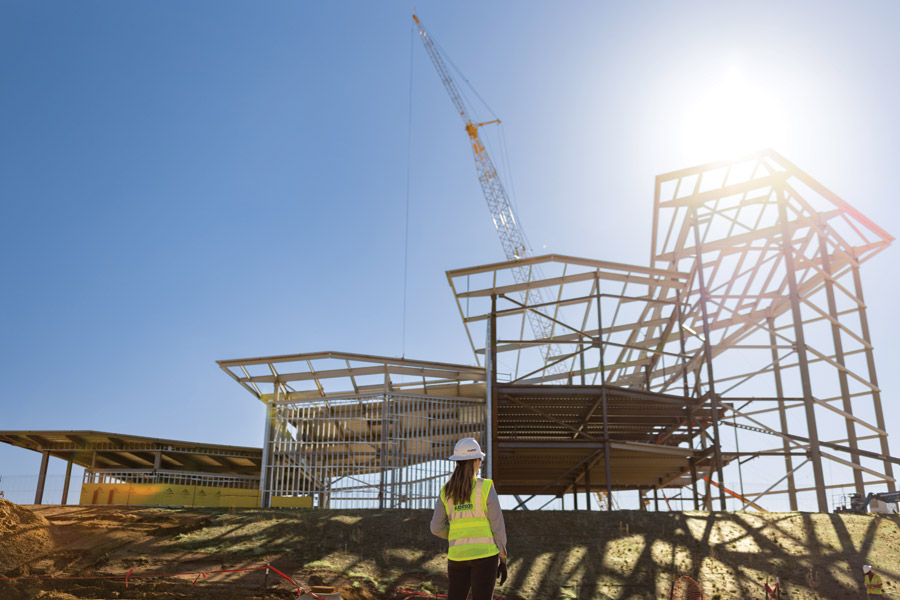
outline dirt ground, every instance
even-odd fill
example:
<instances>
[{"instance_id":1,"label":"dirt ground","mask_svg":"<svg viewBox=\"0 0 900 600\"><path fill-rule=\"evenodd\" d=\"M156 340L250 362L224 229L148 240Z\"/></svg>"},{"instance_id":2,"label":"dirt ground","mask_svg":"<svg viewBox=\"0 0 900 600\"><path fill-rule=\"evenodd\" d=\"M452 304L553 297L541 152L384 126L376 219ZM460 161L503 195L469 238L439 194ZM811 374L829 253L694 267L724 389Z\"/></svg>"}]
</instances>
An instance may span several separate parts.
<instances>
[{"instance_id":1,"label":"dirt ground","mask_svg":"<svg viewBox=\"0 0 900 600\"><path fill-rule=\"evenodd\" d=\"M46 519L33 511L4 500L0 500L0 551L0 574L17 569L28 562L35 556L45 554L51 550L50 525Z\"/></svg>"},{"instance_id":2,"label":"dirt ground","mask_svg":"<svg viewBox=\"0 0 900 600\"><path fill-rule=\"evenodd\" d=\"M277 575L259 570L217 575L210 571L254 568L271 564L304 586L334 585L345 600L396 600L446 592L446 542L433 537L428 530L429 511L381 510L332 511L322 510L194 509L104 506L49 506L21 507L0 500L0 577L113 577L117 579L68 579L0 581L0 600L86 600L129 599L154 600L236 600L297 598L296 589ZM700 580L709 598L758 598L767 578L780 577L785 598L864 598L860 566L871 563L886 581L886 599L900 595L900 521L897 517L779 513L519 512L505 514L510 540L510 580L495 591L506 600L547 599L665 599L673 580L683 574ZM208 576L179 575L188 572L206 572ZM126 588L123 575L132 572Z\"/></svg>"}]
</instances>

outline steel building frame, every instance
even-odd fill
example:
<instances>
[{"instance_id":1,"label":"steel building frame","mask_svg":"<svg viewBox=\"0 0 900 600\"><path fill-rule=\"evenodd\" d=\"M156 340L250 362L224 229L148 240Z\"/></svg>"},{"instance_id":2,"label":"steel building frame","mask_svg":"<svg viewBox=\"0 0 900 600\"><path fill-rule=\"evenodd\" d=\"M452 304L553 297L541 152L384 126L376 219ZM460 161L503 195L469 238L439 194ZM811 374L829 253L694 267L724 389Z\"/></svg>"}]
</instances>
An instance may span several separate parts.
<instances>
[{"instance_id":1,"label":"steel building frame","mask_svg":"<svg viewBox=\"0 0 900 600\"><path fill-rule=\"evenodd\" d=\"M691 473L694 502L702 492L706 508L716 491L725 509L725 467L733 462L740 480L744 462L763 463L767 473L778 473L770 488L739 493L744 508L776 494L787 494L791 509L798 509L801 497L814 496L805 506L828 511L828 490L849 488L862 494L866 486L892 485L894 458L890 456L858 266L891 244L891 236L777 153L765 151L737 161L709 164L657 177L650 268L552 255L447 272L477 362L487 365L492 455L512 442L507 433L519 426L517 443L536 446L536 421L524 429L504 404L524 402L511 389L520 384L568 389L541 392L557 399L542 412L544 434L562 445L566 427L570 450L594 423L596 445L624 441L607 411L608 395L617 389L641 390L645 395L632 404L641 411L659 394L681 394L684 409L705 411L666 425L660 412L630 434L659 445L689 447L694 470L702 453L711 452L710 475ZM557 467L568 479L560 494L599 480L591 469L600 456L617 461L608 445ZM555 324L549 336L536 340L524 326L524 313L533 311ZM724 426L740 429L739 447L726 451L722 444ZM662 468L651 489L658 490L682 481ZM569 347L549 363L542 361L541 346L554 345ZM606 489L641 489L645 481L611 481ZM586 414L578 409L578 394L597 397ZM532 278L524 283L512 276L513 269L532 268ZM554 300L536 304L528 298L534 289L543 297ZM831 481L825 480L823 462L830 461ZM719 489L697 490L703 479ZM812 474L810 485L799 487L798 479Z\"/></svg>"},{"instance_id":2,"label":"steel building frame","mask_svg":"<svg viewBox=\"0 0 900 600\"><path fill-rule=\"evenodd\" d=\"M726 494L739 499L739 508L756 507L784 496L790 508L829 511L828 491L866 492L868 488L895 485L893 468L900 460L890 455L859 265L888 247L893 237L776 152L768 150L734 161L706 164L656 177L649 267L557 255L530 257L447 272L477 367L333 352L219 361L221 368L267 406L261 485L263 506L275 495L314 495L317 506L428 507L450 467L443 459L457 438L467 434L486 441L486 469L501 493L562 495L573 491L597 492L609 508L616 490L638 490L642 497L692 503L694 508L726 508ZM765 489L744 489L743 470L748 463L767 473ZM665 494L673 487L688 492L674 499ZM535 318L549 327L528 327ZM739 493L725 488L737 479Z\"/></svg>"},{"instance_id":3,"label":"steel building frame","mask_svg":"<svg viewBox=\"0 0 900 600\"><path fill-rule=\"evenodd\" d=\"M314 506L322 508L430 508L438 496L440 487L453 469L447 459L459 437L474 437L484 443L484 369L480 367L336 352L316 353L220 361L221 368L268 406L260 487L262 507L270 506L273 497L300 496L313 498Z\"/></svg>"},{"instance_id":4,"label":"steel building frame","mask_svg":"<svg viewBox=\"0 0 900 600\"><path fill-rule=\"evenodd\" d=\"M67 464L61 502L66 503L74 464L84 468L83 483L164 483L193 484L237 488L248 488L248 482L258 482L262 452L260 448L204 443L95 431L0 431L0 442L41 453L42 457L34 503L42 504L49 461L51 457L63 460Z\"/></svg>"},{"instance_id":5,"label":"steel building frame","mask_svg":"<svg viewBox=\"0 0 900 600\"><path fill-rule=\"evenodd\" d=\"M719 463L728 464L714 438L708 445L701 423L715 422L714 410L691 392L690 371L685 367L693 356L685 350L685 336L692 335L677 318L683 308L669 295L685 296L690 273L557 255L549 255L447 272L473 351L488 371L489 455L487 470L504 493L559 496L582 489L587 494L586 505L590 506L592 491L600 491L607 506L614 491L629 490L647 491L686 487L711 476ZM660 357L662 372L682 380L682 388L665 392L652 388L652 368L654 356ZM536 340L525 326L526 312L534 312L554 325L549 337ZM550 344L564 348L547 363L542 346ZM514 269L531 271L527 283L516 280ZM534 289L551 302L532 303ZM660 341L668 337L679 343L672 349ZM486 325L487 334L481 344L478 334ZM695 484L694 503L699 507L700 498Z\"/></svg>"},{"instance_id":6,"label":"steel building frame","mask_svg":"<svg viewBox=\"0 0 900 600\"><path fill-rule=\"evenodd\" d=\"M768 150L737 161L704 165L656 177L651 265L690 271L690 293L683 299L685 323L704 335L692 340L697 352L688 367L696 376L696 393L716 401L729 395L754 397L730 402L726 424L768 435L775 445L760 451L782 454L769 460L773 469L783 460L779 484L751 495L758 498L785 492L794 511L801 492L813 492L818 511L828 511L827 490L848 487L862 494L866 485L894 484L893 470L876 373L859 266L893 242L892 236L776 152ZM653 380L660 390L675 383L654 365ZM812 472L813 485L800 490L795 481L804 470ZM791 455L795 452L808 453L808 461L796 466ZM830 461L833 481L825 481L824 460ZM849 450L849 459L822 450Z\"/></svg>"}]
</instances>

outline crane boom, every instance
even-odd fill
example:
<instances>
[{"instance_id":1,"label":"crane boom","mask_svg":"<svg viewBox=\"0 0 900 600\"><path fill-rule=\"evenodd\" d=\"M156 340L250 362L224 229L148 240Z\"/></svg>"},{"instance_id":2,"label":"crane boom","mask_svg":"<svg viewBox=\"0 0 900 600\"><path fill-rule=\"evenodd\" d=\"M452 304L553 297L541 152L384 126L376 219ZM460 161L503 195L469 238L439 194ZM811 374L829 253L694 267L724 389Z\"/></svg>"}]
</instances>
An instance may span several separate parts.
<instances>
[{"instance_id":1,"label":"crane boom","mask_svg":"<svg viewBox=\"0 0 900 600\"><path fill-rule=\"evenodd\" d=\"M436 46L415 14L413 18L418 28L421 40L453 104L465 125L474 157L478 178L507 260L518 260L532 254L512 209L508 196L490 157L479 135L479 127L493 123L499 123L499 119L478 124L469 116L459 90ZM536 340L547 339L553 335L553 323L548 319L529 309L527 316ZM511 270L517 283L526 283L535 278L536 273L533 268L518 267ZM523 303L527 305L544 304L539 288L534 288L523 294ZM545 362L549 364L554 356L558 356L560 352L556 346L546 345L544 352ZM564 365L557 363L548 368L550 372L559 372L565 369Z\"/></svg>"},{"instance_id":2,"label":"crane boom","mask_svg":"<svg viewBox=\"0 0 900 600\"><path fill-rule=\"evenodd\" d=\"M465 124L465 129L469 137L476 165L478 178L507 259L514 260L525 257L530 253L523 234L518 225L506 192L490 157L479 135L478 127L500 121L492 121L476 124L468 114L459 90L437 49L416 15L412 15L426 50L455 108Z\"/></svg>"}]
</instances>

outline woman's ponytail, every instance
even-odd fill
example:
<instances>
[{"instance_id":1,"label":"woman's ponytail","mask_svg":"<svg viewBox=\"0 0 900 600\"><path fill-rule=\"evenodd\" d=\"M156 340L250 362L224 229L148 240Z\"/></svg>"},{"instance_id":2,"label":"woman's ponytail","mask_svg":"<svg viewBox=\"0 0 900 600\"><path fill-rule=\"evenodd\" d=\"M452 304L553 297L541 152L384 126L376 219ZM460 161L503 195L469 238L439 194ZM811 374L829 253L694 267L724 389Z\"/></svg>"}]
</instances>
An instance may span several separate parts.
<instances>
[{"instance_id":1,"label":"woman's ponytail","mask_svg":"<svg viewBox=\"0 0 900 600\"><path fill-rule=\"evenodd\" d=\"M450 503L454 505L467 503L471 498L473 482L475 475L475 463L477 459L470 459L472 460L457 461L456 467L445 487L445 496Z\"/></svg>"}]
</instances>

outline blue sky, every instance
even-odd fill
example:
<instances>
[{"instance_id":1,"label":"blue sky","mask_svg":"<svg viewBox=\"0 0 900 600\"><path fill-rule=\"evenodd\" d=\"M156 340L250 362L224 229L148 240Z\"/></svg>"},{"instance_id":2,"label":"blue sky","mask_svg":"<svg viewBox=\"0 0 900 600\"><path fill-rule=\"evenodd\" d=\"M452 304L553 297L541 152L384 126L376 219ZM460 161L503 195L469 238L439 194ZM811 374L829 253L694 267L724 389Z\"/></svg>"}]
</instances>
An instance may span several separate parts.
<instances>
[{"instance_id":1,"label":"blue sky","mask_svg":"<svg viewBox=\"0 0 900 600\"><path fill-rule=\"evenodd\" d=\"M0 169L2 280L0 363L5 371L0 429L87 429L245 445L262 444L262 406L219 370L214 360L330 349L458 362L473 360L443 271L502 259L461 125L411 26L412 2L31 2L6 0L0 4ZM890 2L620 3L418 2L414 6L426 26L502 120L509 160L494 159L512 181L521 222L536 250L647 264L654 175L740 152L773 147L895 236L900 232L895 176L900 156L900 83L899 5ZM898 251L894 246L863 267L863 274L889 431L900 423L896 303ZM38 455L0 446L0 472L7 476L35 473ZM726 88L758 101L730 116L708 114ZM714 117L750 124L739 144L723 144ZM402 337L405 215L410 176L406 338Z\"/></svg>"}]
</instances>

